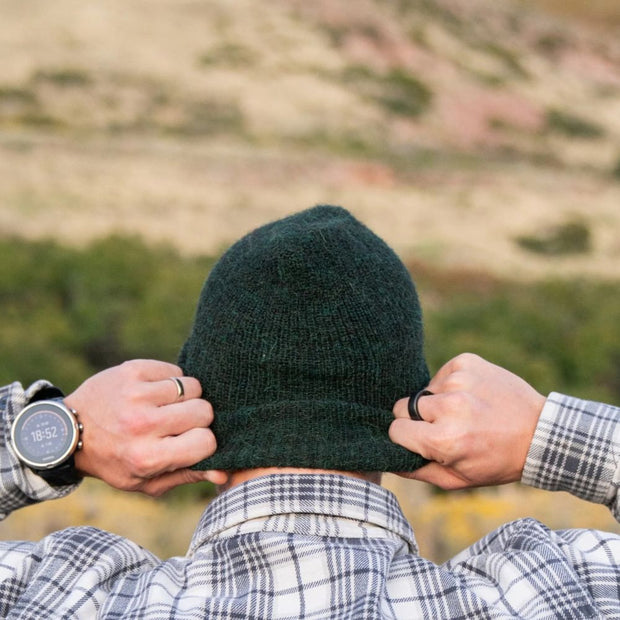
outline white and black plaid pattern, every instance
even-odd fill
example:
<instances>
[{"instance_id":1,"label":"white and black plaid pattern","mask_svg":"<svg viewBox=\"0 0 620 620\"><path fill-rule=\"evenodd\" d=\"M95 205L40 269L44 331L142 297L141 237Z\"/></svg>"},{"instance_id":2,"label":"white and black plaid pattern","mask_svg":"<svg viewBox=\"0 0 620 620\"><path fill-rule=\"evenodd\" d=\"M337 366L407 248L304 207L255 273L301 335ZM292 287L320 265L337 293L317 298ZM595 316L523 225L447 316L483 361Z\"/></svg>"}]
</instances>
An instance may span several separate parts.
<instances>
[{"instance_id":1,"label":"white and black plaid pattern","mask_svg":"<svg viewBox=\"0 0 620 620\"><path fill-rule=\"evenodd\" d=\"M50 535L38 543L10 542L0 543L0 617L15 618L193 619L300 618L324 619L425 618L620 618L620 536L589 530L551 531L533 519L524 519L503 526L441 567L419 557L413 533L391 493L375 485L339 475L277 475L256 479L225 492L208 506L196 530L187 555L162 561L126 539L88 527L72 528ZM6 470L3 453L3 490L10 489L20 474ZM15 500L0 498L0 509L9 513ZM6 423L7 391L0 393ZM548 455L552 463L562 463L562 456ZM599 412L603 419L610 414L606 409ZM607 454L617 465L619 456Z\"/></svg>"},{"instance_id":2,"label":"white and black plaid pattern","mask_svg":"<svg viewBox=\"0 0 620 620\"><path fill-rule=\"evenodd\" d=\"M529 485L549 490L563 490L588 501L608 505L616 519L620 521L620 495L618 491L620 484L620 408L591 401L586 401L551 392L544 406L528 455L522 481Z\"/></svg>"}]
</instances>

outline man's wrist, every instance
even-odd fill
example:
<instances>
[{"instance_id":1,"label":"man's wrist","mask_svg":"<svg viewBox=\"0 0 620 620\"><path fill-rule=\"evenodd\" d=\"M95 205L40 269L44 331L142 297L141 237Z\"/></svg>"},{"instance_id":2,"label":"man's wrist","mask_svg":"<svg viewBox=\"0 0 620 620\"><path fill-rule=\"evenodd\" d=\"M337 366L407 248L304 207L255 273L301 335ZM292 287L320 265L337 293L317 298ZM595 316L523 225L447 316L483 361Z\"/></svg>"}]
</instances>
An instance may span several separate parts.
<instances>
[{"instance_id":1,"label":"man's wrist","mask_svg":"<svg viewBox=\"0 0 620 620\"><path fill-rule=\"evenodd\" d=\"M609 412L617 409L591 401L586 401L552 392L548 397L542 411L529 449L521 481L526 485L553 491L565 491L588 501L607 504L613 494L612 482L614 473L613 448L614 434L617 423L616 415Z\"/></svg>"}]
</instances>

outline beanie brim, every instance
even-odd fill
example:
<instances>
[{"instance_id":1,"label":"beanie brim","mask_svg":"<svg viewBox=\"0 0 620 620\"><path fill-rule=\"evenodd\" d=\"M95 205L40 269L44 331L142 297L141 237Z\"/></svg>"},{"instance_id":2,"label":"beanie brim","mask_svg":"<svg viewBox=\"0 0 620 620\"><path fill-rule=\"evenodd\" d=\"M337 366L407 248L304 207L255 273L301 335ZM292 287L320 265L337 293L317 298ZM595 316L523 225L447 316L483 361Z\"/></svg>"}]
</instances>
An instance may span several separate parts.
<instances>
[{"instance_id":1,"label":"beanie brim","mask_svg":"<svg viewBox=\"0 0 620 620\"><path fill-rule=\"evenodd\" d=\"M212 427L218 443L217 453L193 466L196 470L209 470L213 469L232 470L261 467L296 467L351 471L374 471L389 472L412 471L427 463L421 456L391 442L387 431L394 418L391 412L355 403L313 400L309 401L287 401L244 407L232 412L217 412ZM218 417L226 421L224 425L218 425ZM286 420L285 424L273 422L279 420Z\"/></svg>"}]
</instances>

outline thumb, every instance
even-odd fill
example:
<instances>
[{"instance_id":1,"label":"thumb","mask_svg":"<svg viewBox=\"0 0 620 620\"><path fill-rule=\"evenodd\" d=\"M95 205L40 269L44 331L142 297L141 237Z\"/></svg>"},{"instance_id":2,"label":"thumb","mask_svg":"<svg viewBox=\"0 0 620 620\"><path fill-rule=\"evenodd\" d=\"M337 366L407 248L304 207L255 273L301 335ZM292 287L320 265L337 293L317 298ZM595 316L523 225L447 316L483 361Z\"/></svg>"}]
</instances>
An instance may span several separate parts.
<instances>
[{"instance_id":1,"label":"thumb","mask_svg":"<svg viewBox=\"0 0 620 620\"><path fill-rule=\"evenodd\" d=\"M435 462L431 462L426 465L412 472L402 473L398 474L402 476L411 479L432 484L444 490L456 490L466 488L471 486L470 482L458 475L451 469Z\"/></svg>"},{"instance_id":2,"label":"thumb","mask_svg":"<svg viewBox=\"0 0 620 620\"><path fill-rule=\"evenodd\" d=\"M177 486L191 483L209 481L215 484L222 484L226 482L227 478L227 474L219 470L201 471L185 468L160 475L147 481L140 490L145 494L157 497Z\"/></svg>"}]
</instances>

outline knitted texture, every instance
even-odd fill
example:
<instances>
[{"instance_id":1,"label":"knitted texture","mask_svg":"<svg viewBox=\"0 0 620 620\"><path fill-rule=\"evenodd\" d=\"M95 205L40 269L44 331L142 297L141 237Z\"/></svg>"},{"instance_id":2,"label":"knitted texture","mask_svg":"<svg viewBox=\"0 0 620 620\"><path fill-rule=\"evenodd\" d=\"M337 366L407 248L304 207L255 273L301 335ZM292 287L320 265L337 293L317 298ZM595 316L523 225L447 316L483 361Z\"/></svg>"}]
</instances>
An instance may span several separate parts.
<instances>
[{"instance_id":1,"label":"knitted texture","mask_svg":"<svg viewBox=\"0 0 620 620\"><path fill-rule=\"evenodd\" d=\"M214 266L201 292L191 333L178 358L185 374L200 379L204 397L214 406L215 420L212 426L219 447L213 456L197 464L194 468L231 470L268 466L286 466L358 471L410 471L425 463L420 456L392 443L388 436L394 401L426 387L429 377L423 351L422 317L416 291L410 275L395 253L378 237L341 207L318 206L258 228L233 245Z\"/></svg>"}]
</instances>

